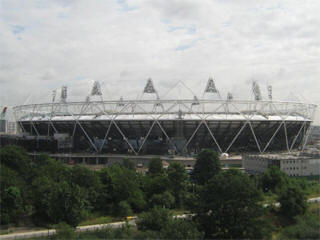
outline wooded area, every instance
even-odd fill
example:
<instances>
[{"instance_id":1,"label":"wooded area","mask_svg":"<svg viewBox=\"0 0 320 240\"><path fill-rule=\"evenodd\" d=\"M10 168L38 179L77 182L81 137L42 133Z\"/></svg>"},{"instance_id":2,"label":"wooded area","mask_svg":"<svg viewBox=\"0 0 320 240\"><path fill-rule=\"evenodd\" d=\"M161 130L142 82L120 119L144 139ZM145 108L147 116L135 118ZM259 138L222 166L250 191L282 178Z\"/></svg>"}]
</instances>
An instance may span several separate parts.
<instances>
[{"instance_id":1,"label":"wooded area","mask_svg":"<svg viewBox=\"0 0 320 240\"><path fill-rule=\"evenodd\" d=\"M59 234L68 234L69 238L76 237L82 239L86 236L122 238L138 238L189 239L268 238L274 233L281 238L319 238L319 207L309 207L306 200L308 195L319 191L319 182L290 178L277 168L270 168L263 176L250 176L235 169L222 171L218 154L210 150L204 150L199 154L193 173L189 176L181 164L172 162L167 170L163 168L160 159L153 159L150 163L148 173L144 174L135 172L135 166L128 159L124 159L122 164L115 164L97 171L91 170L85 166L80 165L70 166L50 158L46 155L30 158L24 149L14 146L8 146L0 150L1 168L0 180L1 188L1 230L13 225L19 226L25 222L30 222L35 226L62 228ZM123 219L127 216L138 215L137 228L130 228L115 230L108 229L104 231L76 236L71 229L93 216L110 216L116 219ZM196 214L192 219L176 219L172 217L173 212L178 209ZM267 199L280 202L280 209L274 206L264 207Z\"/></svg>"}]
</instances>

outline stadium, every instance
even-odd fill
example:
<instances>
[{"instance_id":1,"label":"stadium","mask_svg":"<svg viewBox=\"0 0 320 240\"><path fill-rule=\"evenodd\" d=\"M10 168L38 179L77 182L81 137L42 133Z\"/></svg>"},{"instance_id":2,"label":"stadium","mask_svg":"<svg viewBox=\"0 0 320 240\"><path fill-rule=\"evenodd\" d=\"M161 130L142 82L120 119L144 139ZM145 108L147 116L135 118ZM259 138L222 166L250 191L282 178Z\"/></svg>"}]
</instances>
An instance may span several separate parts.
<instances>
[{"instance_id":1,"label":"stadium","mask_svg":"<svg viewBox=\"0 0 320 240\"><path fill-rule=\"evenodd\" d=\"M209 78L202 97L194 96L190 99L167 99L159 96L151 79L148 80L140 98L132 100L104 100L99 82L94 82L92 89L84 102L67 102L67 87L62 87L60 99L56 99L57 91L53 92L52 101L48 103L22 105L14 107L14 113L23 138L19 140L21 145L32 151L61 152L82 152L103 154L162 155L194 155L204 148L211 148L221 153L238 152L257 152L262 153L272 151L291 151L302 147L307 137L309 129L314 117L317 105L300 102L286 101L273 101L272 96L272 86L267 86L268 96L266 100L262 98L260 87L256 81L252 81L252 100L236 100L230 92L226 99L222 99L213 79ZM143 99L145 95L152 96L152 99ZM215 96L214 99L207 96Z\"/></svg>"}]
</instances>

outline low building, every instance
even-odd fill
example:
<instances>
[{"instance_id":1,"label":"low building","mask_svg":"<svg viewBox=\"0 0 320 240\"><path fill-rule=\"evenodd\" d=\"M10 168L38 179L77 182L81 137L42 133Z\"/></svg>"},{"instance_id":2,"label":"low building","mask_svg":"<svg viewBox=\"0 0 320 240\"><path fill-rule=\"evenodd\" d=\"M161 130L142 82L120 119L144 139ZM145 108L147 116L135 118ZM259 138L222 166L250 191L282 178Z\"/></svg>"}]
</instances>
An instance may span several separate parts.
<instances>
[{"instance_id":1,"label":"low building","mask_svg":"<svg viewBox=\"0 0 320 240\"><path fill-rule=\"evenodd\" d=\"M320 175L320 156L319 152L315 153L300 153L282 154L247 154L243 155L243 165L246 171L251 174L260 174L265 172L269 168L273 166L277 166L284 172L289 176L313 176Z\"/></svg>"},{"instance_id":2,"label":"low building","mask_svg":"<svg viewBox=\"0 0 320 240\"><path fill-rule=\"evenodd\" d=\"M6 120L1 120L0 118L0 133L5 133L6 131L6 127L7 123L6 125Z\"/></svg>"}]
</instances>

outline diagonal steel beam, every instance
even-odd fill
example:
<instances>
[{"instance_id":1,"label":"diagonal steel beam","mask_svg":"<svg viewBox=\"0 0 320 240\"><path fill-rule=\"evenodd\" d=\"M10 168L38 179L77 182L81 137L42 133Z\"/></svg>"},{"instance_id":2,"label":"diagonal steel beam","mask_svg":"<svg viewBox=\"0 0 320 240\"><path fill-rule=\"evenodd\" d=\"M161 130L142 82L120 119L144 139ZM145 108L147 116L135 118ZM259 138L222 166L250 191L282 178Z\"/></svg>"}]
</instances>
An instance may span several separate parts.
<instances>
[{"instance_id":1,"label":"diagonal steel beam","mask_svg":"<svg viewBox=\"0 0 320 240\"><path fill-rule=\"evenodd\" d=\"M286 142L287 151L290 152L288 140L287 131L286 123L284 120L284 130Z\"/></svg>"},{"instance_id":2,"label":"diagonal steel beam","mask_svg":"<svg viewBox=\"0 0 320 240\"><path fill-rule=\"evenodd\" d=\"M110 121L107 131L104 137L103 142L99 150L99 152L101 152L105 143L110 131L111 127L113 123L114 122Z\"/></svg>"},{"instance_id":3,"label":"diagonal steel beam","mask_svg":"<svg viewBox=\"0 0 320 240\"><path fill-rule=\"evenodd\" d=\"M155 120L158 125L167 138L170 143L174 148L177 153L178 151L176 147L173 143L170 138L165 131L161 125L158 120Z\"/></svg>"},{"instance_id":4,"label":"diagonal steel beam","mask_svg":"<svg viewBox=\"0 0 320 240\"><path fill-rule=\"evenodd\" d=\"M242 126L238 132L229 145L225 151L225 152L229 152L228 151L236 140L243 130L248 123L248 121L246 121L243 126Z\"/></svg>"},{"instance_id":5,"label":"diagonal steel beam","mask_svg":"<svg viewBox=\"0 0 320 240\"><path fill-rule=\"evenodd\" d=\"M152 130L156 122L157 121L153 121L153 122L147 134L144 139L144 140L138 150L138 154L139 153L144 145Z\"/></svg>"},{"instance_id":6,"label":"diagonal steel beam","mask_svg":"<svg viewBox=\"0 0 320 240\"><path fill-rule=\"evenodd\" d=\"M97 148L87 133L79 121L77 119L77 123L80 127L89 141L92 146L96 151L97 153L98 151L98 149Z\"/></svg>"},{"instance_id":7,"label":"diagonal steel beam","mask_svg":"<svg viewBox=\"0 0 320 240\"><path fill-rule=\"evenodd\" d=\"M188 140L184 147L183 146L183 150L187 150L187 147L192 140L195 135L200 127L203 123L203 120L201 121L200 122L191 136Z\"/></svg>"},{"instance_id":8,"label":"diagonal steel beam","mask_svg":"<svg viewBox=\"0 0 320 240\"><path fill-rule=\"evenodd\" d=\"M264 153L274 138L280 129L283 124L283 123L282 121L270 139L264 148L262 152L263 153Z\"/></svg>"},{"instance_id":9,"label":"diagonal steel beam","mask_svg":"<svg viewBox=\"0 0 320 240\"><path fill-rule=\"evenodd\" d=\"M218 148L220 152L221 154L222 152L221 148L213 134L208 125L206 121L204 121L204 123L208 130L211 136Z\"/></svg>"},{"instance_id":10,"label":"diagonal steel beam","mask_svg":"<svg viewBox=\"0 0 320 240\"><path fill-rule=\"evenodd\" d=\"M291 152L295 143L303 128L306 124L306 122L304 122L301 126L299 130L292 143L290 147L290 150Z\"/></svg>"},{"instance_id":11,"label":"diagonal steel beam","mask_svg":"<svg viewBox=\"0 0 320 240\"><path fill-rule=\"evenodd\" d=\"M133 152L137 155L137 153L134 149L130 143L127 138L121 130L119 126L118 126L114 120L113 121L112 119L113 123L119 132L122 136L123 138L127 143Z\"/></svg>"},{"instance_id":12,"label":"diagonal steel beam","mask_svg":"<svg viewBox=\"0 0 320 240\"><path fill-rule=\"evenodd\" d=\"M79 120L80 116L77 118L73 115L73 113L68 111L69 114L73 117L76 122L80 127L89 141L91 145L95 150L97 153L98 151L98 149L97 148L90 137L85 130L81 124Z\"/></svg>"},{"instance_id":13,"label":"diagonal steel beam","mask_svg":"<svg viewBox=\"0 0 320 240\"><path fill-rule=\"evenodd\" d=\"M301 151L303 152L304 150L310 135L312 127L310 122L310 124L309 127L308 127L303 140L302 147Z\"/></svg>"},{"instance_id":14,"label":"diagonal steel beam","mask_svg":"<svg viewBox=\"0 0 320 240\"><path fill-rule=\"evenodd\" d=\"M252 121L248 121L250 128L255 140L257 146L260 153L261 153L261 149L258 141L253 128L251 122Z\"/></svg>"}]
</instances>

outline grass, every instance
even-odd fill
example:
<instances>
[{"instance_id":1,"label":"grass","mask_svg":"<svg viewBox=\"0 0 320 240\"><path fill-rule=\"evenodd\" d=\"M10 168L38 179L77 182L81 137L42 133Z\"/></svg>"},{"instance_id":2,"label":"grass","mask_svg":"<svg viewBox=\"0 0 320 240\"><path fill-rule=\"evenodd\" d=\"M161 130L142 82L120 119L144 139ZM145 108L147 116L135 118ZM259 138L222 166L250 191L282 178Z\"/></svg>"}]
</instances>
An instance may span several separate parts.
<instances>
[{"instance_id":1,"label":"grass","mask_svg":"<svg viewBox=\"0 0 320 240\"><path fill-rule=\"evenodd\" d=\"M170 211L173 215L177 215L188 214L191 212L189 210L181 209L171 209Z\"/></svg>"},{"instance_id":2,"label":"grass","mask_svg":"<svg viewBox=\"0 0 320 240\"><path fill-rule=\"evenodd\" d=\"M309 203L308 207L310 212L313 214L314 214L320 217L320 204L318 203Z\"/></svg>"},{"instance_id":3,"label":"grass","mask_svg":"<svg viewBox=\"0 0 320 240\"><path fill-rule=\"evenodd\" d=\"M271 204L277 202L277 195L273 193L269 192L268 193L264 193L263 195L264 201L263 199L263 204Z\"/></svg>"},{"instance_id":4,"label":"grass","mask_svg":"<svg viewBox=\"0 0 320 240\"><path fill-rule=\"evenodd\" d=\"M80 222L78 226L94 225L99 224L103 224L110 223L122 220L124 220L119 218L110 216L96 216L92 215L87 219L81 222Z\"/></svg>"},{"instance_id":5,"label":"grass","mask_svg":"<svg viewBox=\"0 0 320 240\"><path fill-rule=\"evenodd\" d=\"M0 235L2 235L14 233L28 232L32 231L47 230L47 228L40 227L34 226L9 226L7 227L1 226L0 231Z\"/></svg>"}]
</instances>

